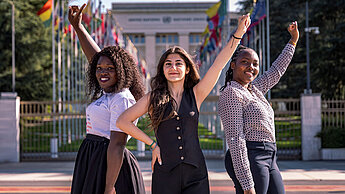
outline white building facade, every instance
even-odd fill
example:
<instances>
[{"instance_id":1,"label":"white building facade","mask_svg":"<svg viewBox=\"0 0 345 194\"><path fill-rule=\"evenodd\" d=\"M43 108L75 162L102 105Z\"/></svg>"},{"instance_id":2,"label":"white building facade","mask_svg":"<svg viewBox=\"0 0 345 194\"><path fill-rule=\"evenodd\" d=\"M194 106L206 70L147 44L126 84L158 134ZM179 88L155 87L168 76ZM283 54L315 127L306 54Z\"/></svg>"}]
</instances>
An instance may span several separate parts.
<instances>
[{"instance_id":1,"label":"white building facade","mask_svg":"<svg viewBox=\"0 0 345 194\"><path fill-rule=\"evenodd\" d=\"M146 60L147 70L150 77L154 76L156 72L156 67L160 57L166 50L168 48L174 45L178 45L184 48L190 55L195 56L197 51L200 47L202 40L202 35L207 25L207 16L205 11L216 3L208 3L203 2L197 3L183 3L175 2L173 3L113 3L111 12L115 17L118 23L121 27L124 34L128 35L145 60ZM230 29L236 27L238 14L236 13L230 13L230 20L229 18Z\"/></svg>"}]
</instances>

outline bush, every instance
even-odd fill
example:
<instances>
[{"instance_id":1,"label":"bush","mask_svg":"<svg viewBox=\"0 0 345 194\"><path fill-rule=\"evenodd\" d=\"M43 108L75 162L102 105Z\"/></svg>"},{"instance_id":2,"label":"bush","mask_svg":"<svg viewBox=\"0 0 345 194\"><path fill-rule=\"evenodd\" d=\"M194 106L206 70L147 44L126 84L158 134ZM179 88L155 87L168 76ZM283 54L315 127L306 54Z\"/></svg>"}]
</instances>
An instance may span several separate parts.
<instances>
[{"instance_id":1,"label":"bush","mask_svg":"<svg viewBox=\"0 0 345 194\"><path fill-rule=\"evenodd\" d=\"M322 145L322 148L345 148L345 129L343 128L327 127L329 128L322 129L322 130L319 134L316 136L321 138Z\"/></svg>"}]
</instances>

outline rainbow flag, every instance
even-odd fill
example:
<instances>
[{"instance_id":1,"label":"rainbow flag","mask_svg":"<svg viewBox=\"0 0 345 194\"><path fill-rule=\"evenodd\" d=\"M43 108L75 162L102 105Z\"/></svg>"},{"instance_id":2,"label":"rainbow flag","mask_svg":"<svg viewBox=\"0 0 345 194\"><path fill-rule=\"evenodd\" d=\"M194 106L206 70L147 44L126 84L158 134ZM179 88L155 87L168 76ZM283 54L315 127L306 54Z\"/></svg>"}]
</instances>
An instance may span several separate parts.
<instances>
[{"instance_id":1,"label":"rainbow flag","mask_svg":"<svg viewBox=\"0 0 345 194\"><path fill-rule=\"evenodd\" d=\"M48 0L44 5L37 13L37 14L43 22L46 27L47 27L51 24L52 12L52 0Z\"/></svg>"}]
</instances>

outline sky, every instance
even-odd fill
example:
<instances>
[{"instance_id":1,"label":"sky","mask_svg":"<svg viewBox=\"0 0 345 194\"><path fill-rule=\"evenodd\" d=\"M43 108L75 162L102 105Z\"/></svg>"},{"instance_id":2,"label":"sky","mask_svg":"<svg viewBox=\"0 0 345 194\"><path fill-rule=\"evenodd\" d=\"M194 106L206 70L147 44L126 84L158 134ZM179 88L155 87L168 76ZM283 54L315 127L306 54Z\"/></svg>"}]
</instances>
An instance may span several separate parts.
<instances>
[{"instance_id":1,"label":"sky","mask_svg":"<svg viewBox=\"0 0 345 194\"><path fill-rule=\"evenodd\" d=\"M220 0L101 0L103 5L105 5L105 9L111 9L111 6L112 2L172 2L170 3L179 2L215 2L215 3L219 1ZM235 5L235 3L239 0L230 0L230 11L237 11L238 6Z\"/></svg>"}]
</instances>

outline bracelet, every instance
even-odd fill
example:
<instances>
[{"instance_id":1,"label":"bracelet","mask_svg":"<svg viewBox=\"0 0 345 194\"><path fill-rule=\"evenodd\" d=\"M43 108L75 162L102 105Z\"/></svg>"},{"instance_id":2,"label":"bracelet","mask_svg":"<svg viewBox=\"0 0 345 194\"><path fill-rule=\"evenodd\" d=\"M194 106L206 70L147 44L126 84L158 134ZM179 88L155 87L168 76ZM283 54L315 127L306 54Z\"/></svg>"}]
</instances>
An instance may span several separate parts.
<instances>
[{"instance_id":1,"label":"bracelet","mask_svg":"<svg viewBox=\"0 0 345 194\"><path fill-rule=\"evenodd\" d=\"M153 141L149 147L151 148L152 146L155 142L155 140L153 140Z\"/></svg>"},{"instance_id":2,"label":"bracelet","mask_svg":"<svg viewBox=\"0 0 345 194\"><path fill-rule=\"evenodd\" d=\"M150 150L153 151L157 146L157 144L155 140L153 140L152 144L150 146ZM155 145L152 149L153 144L155 144Z\"/></svg>"},{"instance_id":3,"label":"bracelet","mask_svg":"<svg viewBox=\"0 0 345 194\"><path fill-rule=\"evenodd\" d=\"M243 38L236 37L233 33L232 37L235 39L239 39L239 40Z\"/></svg>"},{"instance_id":4,"label":"bracelet","mask_svg":"<svg viewBox=\"0 0 345 194\"><path fill-rule=\"evenodd\" d=\"M157 144L154 139L152 143L150 146L150 150L153 151L157 146ZM152 147L153 144L155 144L153 148Z\"/></svg>"},{"instance_id":5,"label":"bracelet","mask_svg":"<svg viewBox=\"0 0 345 194\"><path fill-rule=\"evenodd\" d=\"M296 47L296 43L294 41L290 40L289 43L294 46Z\"/></svg>"},{"instance_id":6,"label":"bracelet","mask_svg":"<svg viewBox=\"0 0 345 194\"><path fill-rule=\"evenodd\" d=\"M157 143L155 143L155 145L152 149L150 146L150 150L153 151L154 151L157 146Z\"/></svg>"}]
</instances>

